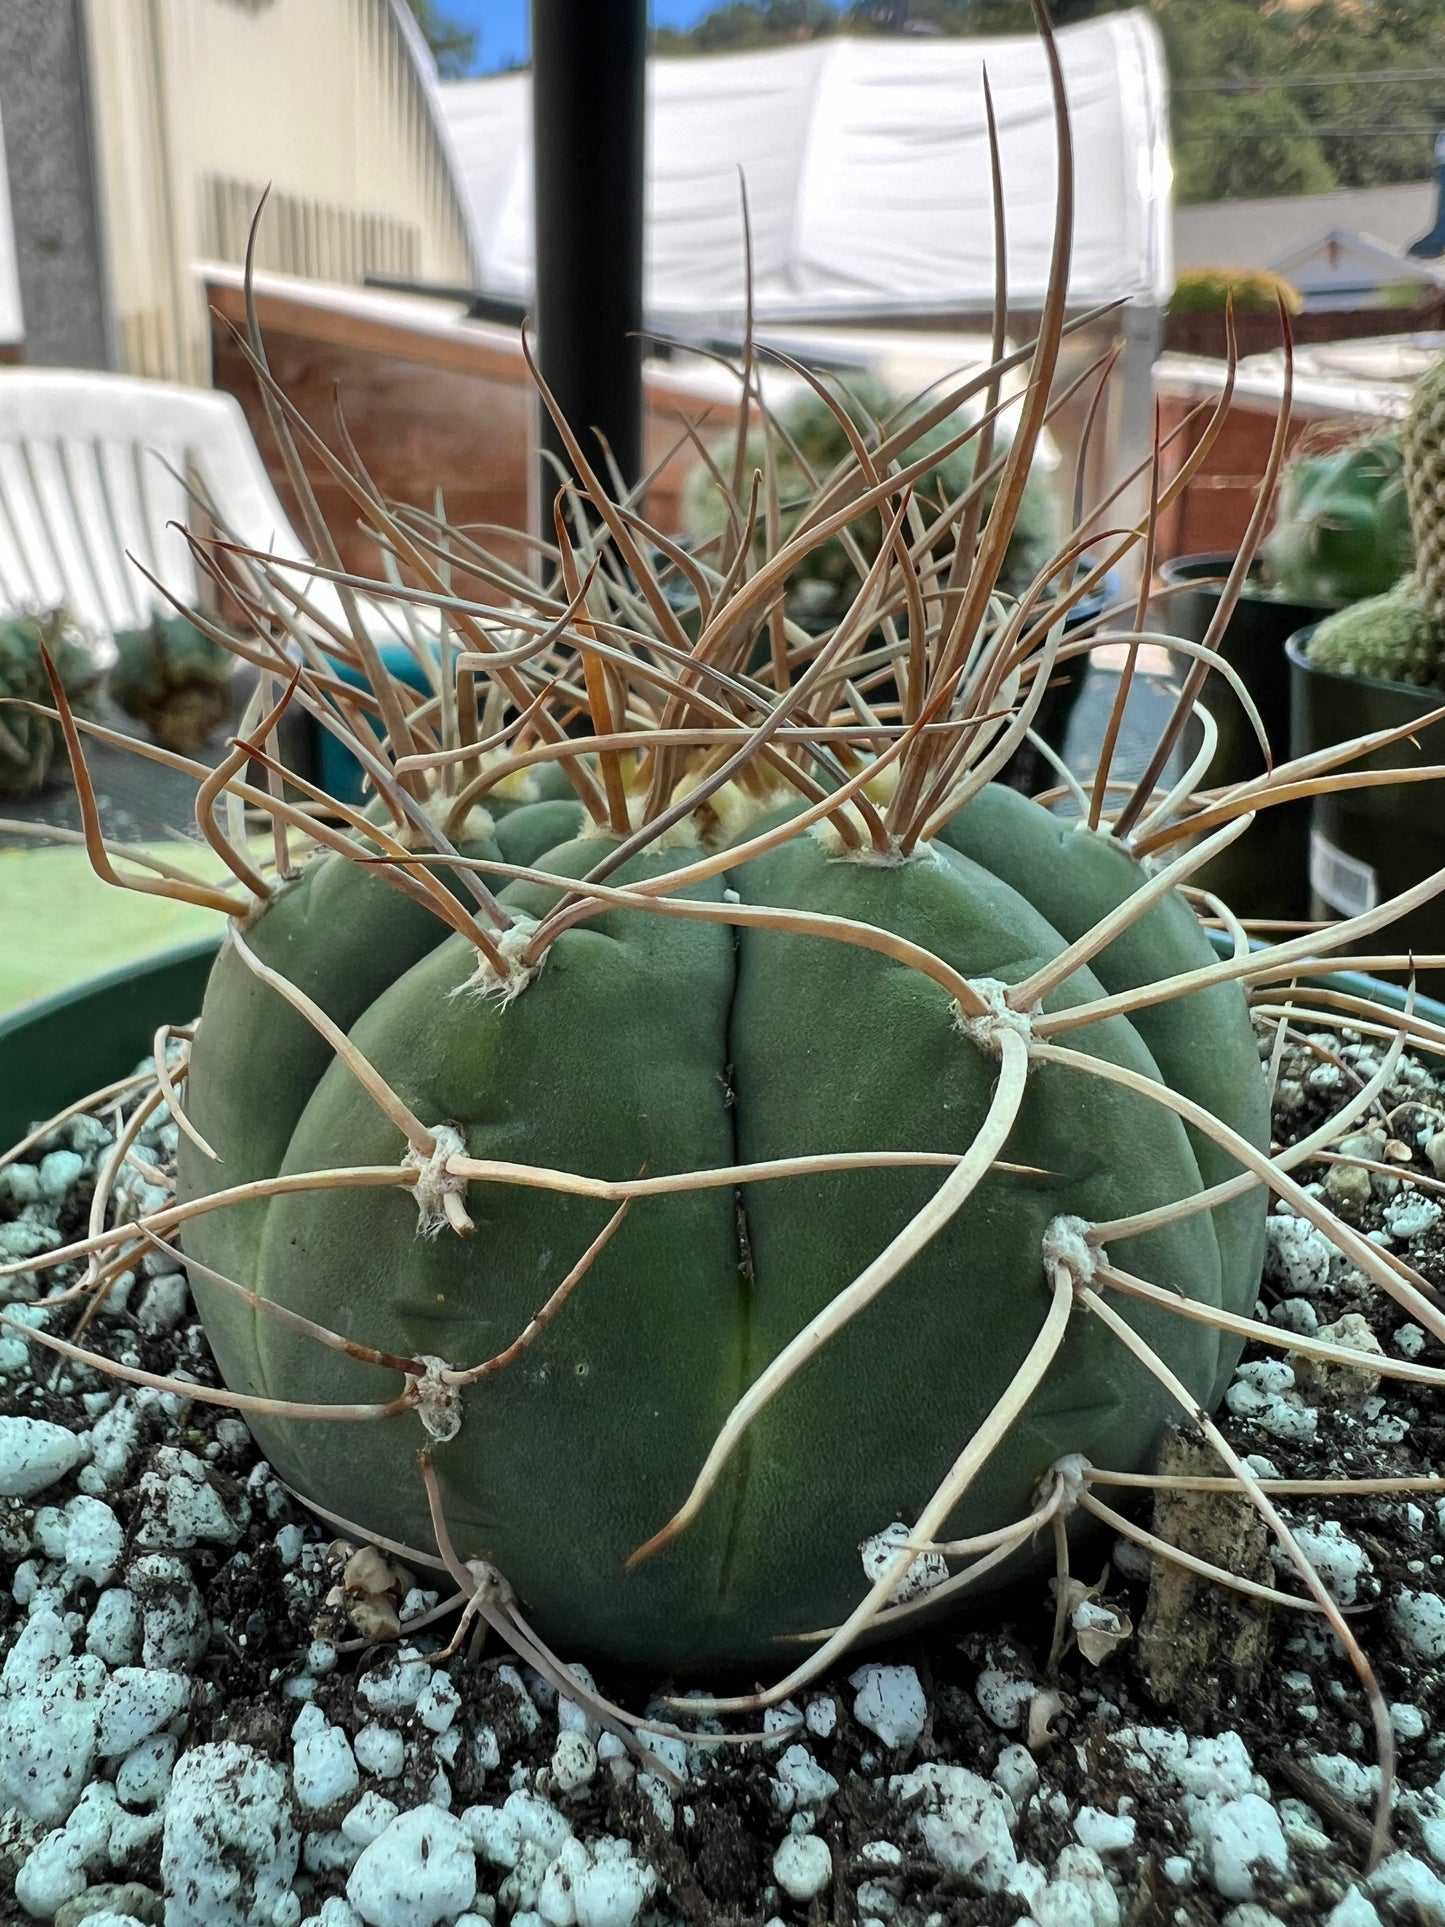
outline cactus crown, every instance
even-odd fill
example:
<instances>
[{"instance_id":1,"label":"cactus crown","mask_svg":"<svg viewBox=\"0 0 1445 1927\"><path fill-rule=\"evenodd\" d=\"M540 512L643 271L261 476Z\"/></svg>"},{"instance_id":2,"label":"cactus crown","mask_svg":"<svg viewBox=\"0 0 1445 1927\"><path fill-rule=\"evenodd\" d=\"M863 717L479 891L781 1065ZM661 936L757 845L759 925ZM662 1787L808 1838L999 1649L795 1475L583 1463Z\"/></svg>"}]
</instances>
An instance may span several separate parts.
<instances>
[{"instance_id":1,"label":"cactus crown","mask_svg":"<svg viewBox=\"0 0 1445 1927\"><path fill-rule=\"evenodd\" d=\"M198 779L197 823L235 878L229 889L114 867L84 765L85 723L51 675L95 862L118 883L208 902L233 918L201 1027L140 1100L139 1117L167 1101L184 1133L182 1199L144 1219L108 1223L26 1266L79 1266L74 1291L99 1291L150 1246L180 1237L229 1388L218 1393L297 1466L394 1437L422 1513L403 1557L450 1572L462 1600L570 1695L634 1738L640 1723L568 1674L529 1612L540 1581L453 1539L469 1438L505 1411L497 1448L538 1453L587 1393L590 1350L536 1394L570 1332L589 1331L607 1369L656 1368L646 1390L687 1410L693 1356L671 1350L676 1295L647 1304L619 1329L609 1278L689 1280L688 1321L704 1318L707 1253L718 1250L756 1328L769 1313L761 1238L733 1242L745 1214L770 1219L802 1271L862 1200L884 1198L876 1235L760 1358L706 1353L696 1377L719 1382L684 1474L607 1583L662 1586L752 1466L776 1475L761 1566L808 1528L808 1452L773 1429L828 1386L843 1439L869 1412L848 1359L872 1316L935 1370L989 1351L992 1288L1021 1306L976 1426L941 1442L905 1525L878 1517L853 1596L815 1623L782 1616L804 1653L766 1692L686 1703L692 1713L775 1704L853 1644L962 1592L1078 1511L1117 1522L1096 1487L1148 1475L1049 1451L1038 1402L1060 1360L1197 1423L1362 1671L1387 1766L1390 1720L1356 1638L1260 1481L1212 1424L1218 1374L1246 1334L1338 1362L1336 1348L1252 1321L1265 1196L1278 1194L1425 1328L1445 1340L1445 1320L1411 1266L1350 1231L1291 1172L1352 1129L1386 1083L1406 1039L1438 1050L1434 1028L1296 979L1408 958L1345 953L1389 925L1396 904L1255 953L1226 906L1195 894L1227 938L1213 957L1180 890L1259 810L1338 780L1338 750L1213 794L1198 791L1213 745L1175 779L1174 754L1205 687L1283 459L1288 390L1260 506L1206 642L1187 646L1172 717L1136 779L1113 774L1123 704L1145 642L1144 598L1113 615L1126 662L1099 764L1087 785L1059 769L1068 830L989 785L1028 729L1057 663L1094 646L1062 618L1131 554L1150 572L1157 515L1120 506L1147 473L1153 511L1167 507L1208 456L1223 409L1167 485L1159 456L1092 506L1018 594L1000 586L1040 434L1078 388L1103 389L1109 356L1058 397L1073 187L1061 78L1044 23L1060 126L1054 281L1035 341L871 437L816 383L849 451L784 509L777 480L786 439L763 405L751 350L737 371L744 404L730 462L714 461L724 525L694 550L647 524L641 490L616 490L561 420L575 481L558 492L539 579L440 517L388 502L276 390L254 331L247 349L304 493L303 452L343 486L385 556L375 584L345 572L312 499L304 501L321 577L338 588L348 625L326 622L304 573L220 537L195 546L253 620L252 639L215 636L259 671L258 693L217 770L141 746ZM885 1041L849 1061L903 1053L915 1083L861 1145L833 1131L848 1092L828 1085L808 1129L753 1148L712 1126L800 1033L822 1054L863 985ZM1260 1111L1266 1089L1240 989L1268 1023L1388 1030L1382 1067L1291 1153L1272 1155ZM472 1271L537 1237L546 1256L518 1289L548 1291L481 1356L439 1356L457 1330L436 1305L480 1293ZM288 707L346 743L376 794L356 810L285 771L274 745ZM655 1057L706 1006L705 973L738 973L730 1056L695 1071L690 1045L662 1068L608 1042L640 1022ZM336 1236L345 1252L347 1301L376 1283L373 1330L272 1288L293 1250L320 1276ZM789 616L788 587L810 556L837 539L854 576L845 605L818 635ZM424 692L386 674L370 624L378 596L403 609ZM954 1308L960 1275L983 1282L977 1328L930 1341L930 1306ZM966 1134L912 1135L934 1052L940 1115L967 1101ZM922 480L958 448L972 448L968 486L931 514ZM1029 371L1012 445L1000 453L994 426L1008 368ZM1069 1188L1105 1137L1119 1148L1102 1195ZM1018 1503L958 1536L970 1493L986 1488ZM975 1213L991 1227L964 1269L948 1241ZM269 863L241 841L248 810L272 827ZM528 1133L558 1075L549 1156ZM501 1095L497 1117L458 1120L480 1084ZM616 1136L602 1160L584 1142L593 1105ZM570 997L578 1000L564 1077L551 1062ZM880 535L871 555L852 530L872 513ZM340 1016L337 980L367 978ZM975 400L977 417L919 446ZM991 1261L1016 1236L1017 1253L991 1283ZM1022 900L1050 888L1053 922ZM734 1582L745 1519L724 1561ZM735 1014L755 984L762 1016ZM642 1131L666 1107L670 1138ZM1095 1196L1087 1212L1044 1200Z\"/></svg>"}]
</instances>

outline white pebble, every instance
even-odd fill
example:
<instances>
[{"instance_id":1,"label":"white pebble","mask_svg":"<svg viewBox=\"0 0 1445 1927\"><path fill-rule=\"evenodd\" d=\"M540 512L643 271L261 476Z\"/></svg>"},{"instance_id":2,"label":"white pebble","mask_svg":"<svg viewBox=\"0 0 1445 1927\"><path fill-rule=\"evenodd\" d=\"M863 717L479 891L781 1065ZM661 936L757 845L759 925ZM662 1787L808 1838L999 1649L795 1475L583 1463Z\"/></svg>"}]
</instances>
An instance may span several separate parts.
<instances>
[{"instance_id":1,"label":"white pebble","mask_svg":"<svg viewBox=\"0 0 1445 1927\"><path fill-rule=\"evenodd\" d=\"M538 1893L537 1912L547 1927L619 1927L632 1927L656 1887L656 1875L651 1867L637 1860L627 1842L605 1836L587 1845L573 1838L566 1841L545 1872Z\"/></svg>"},{"instance_id":2,"label":"white pebble","mask_svg":"<svg viewBox=\"0 0 1445 1927\"><path fill-rule=\"evenodd\" d=\"M184 1274L172 1271L152 1278L139 1302L136 1313L137 1322L144 1333L154 1336L173 1330L186 1314L189 1304L189 1293Z\"/></svg>"},{"instance_id":3,"label":"white pebble","mask_svg":"<svg viewBox=\"0 0 1445 1927\"><path fill-rule=\"evenodd\" d=\"M169 1785L178 1748L176 1737L166 1733L156 1733L143 1742L122 1760L116 1775L116 1793L126 1807L146 1807L155 1805L164 1795Z\"/></svg>"},{"instance_id":4,"label":"white pebble","mask_svg":"<svg viewBox=\"0 0 1445 1927\"><path fill-rule=\"evenodd\" d=\"M200 1745L183 1755L176 1766L165 1812L161 1865L167 1899L165 1927L251 1927L274 1916L274 1907L291 1891L299 1856L299 1838L292 1823L286 1774L256 1749L233 1742Z\"/></svg>"},{"instance_id":5,"label":"white pebble","mask_svg":"<svg viewBox=\"0 0 1445 1927\"><path fill-rule=\"evenodd\" d=\"M189 1708L192 1684L185 1675L168 1670L122 1667L113 1672L101 1696L96 1752L104 1758L127 1754Z\"/></svg>"},{"instance_id":6,"label":"white pebble","mask_svg":"<svg viewBox=\"0 0 1445 1927\"><path fill-rule=\"evenodd\" d=\"M1082 1806L1074 1820L1074 1831L1081 1844L1100 1855L1128 1851L1133 1845L1137 1829L1135 1820L1129 1815L1116 1815L1091 1806Z\"/></svg>"},{"instance_id":7,"label":"white pebble","mask_svg":"<svg viewBox=\"0 0 1445 1927\"><path fill-rule=\"evenodd\" d=\"M1353 1887L1325 1918L1325 1927L1381 1927L1381 1918L1377 1910L1361 1888Z\"/></svg>"},{"instance_id":8,"label":"white pebble","mask_svg":"<svg viewBox=\"0 0 1445 1927\"><path fill-rule=\"evenodd\" d=\"M431 1668L412 1649L406 1648L395 1658L365 1675L358 1682L358 1692L375 1711L385 1713L405 1712L414 1708L431 1679Z\"/></svg>"},{"instance_id":9,"label":"white pebble","mask_svg":"<svg viewBox=\"0 0 1445 1927\"><path fill-rule=\"evenodd\" d=\"M804 1746L796 1744L786 1749L776 1762L775 1802L783 1813L792 1812L795 1806L803 1808L822 1808L839 1791L839 1781L815 1761Z\"/></svg>"},{"instance_id":10,"label":"white pebble","mask_svg":"<svg viewBox=\"0 0 1445 1927\"><path fill-rule=\"evenodd\" d=\"M71 1634L54 1612L41 1608L33 1612L8 1655L0 1680L0 1808L7 1803L44 1827L66 1820L88 1780L95 1755L100 1698L106 1682L105 1664L91 1654L70 1658Z\"/></svg>"},{"instance_id":11,"label":"white pebble","mask_svg":"<svg viewBox=\"0 0 1445 1927\"><path fill-rule=\"evenodd\" d=\"M80 1895L88 1884L85 1857L78 1842L65 1830L56 1829L45 1836L25 1859L16 1876L15 1897L28 1914L50 1920L61 1906Z\"/></svg>"},{"instance_id":12,"label":"white pebble","mask_svg":"<svg viewBox=\"0 0 1445 1927\"><path fill-rule=\"evenodd\" d=\"M380 1779L394 1779L402 1773L405 1757L404 1740L393 1730L374 1722L362 1728L357 1734L354 1741L355 1758L365 1771Z\"/></svg>"},{"instance_id":13,"label":"white pebble","mask_svg":"<svg viewBox=\"0 0 1445 1927\"><path fill-rule=\"evenodd\" d=\"M341 1831L346 1838L361 1848L368 1846L384 1832L398 1816L399 1810L397 1804L372 1790L363 1794L342 1820Z\"/></svg>"},{"instance_id":14,"label":"white pebble","mask_svg":"<svg viewBox=\"0 0 1445 1927\"><path fill-rule=\"evenodd\" d=\"M250 1519L250 1507L243 1495L234 1490L229 1505L211 1480L204 1462L186 1450L163 1446L157 1449L140 1485L142 1512L135 1534L136 1544L157 1550L190 1548L200 1542L228 1545L236 1544Z\"/></svg>"},{"instance_id":15,"label":"white pebble","mask_svg":"<svg viewBox=\"0 0 1445 1927\"><path fill-rule=\"evenodd\" d=\"M1406 1194L1385 1208L1383 1215L1384 1227L1395 1237L1407 1239L1417 1237L1432 1229L1440 1220L1442 1207L1431 1199Z\"/></svg>"},{"instance_id":16,"label":"white pebble","mask_svg":"<svg viewBox=\"0 0 1445 1927\"><path fill-rule=\"evenodd\" d=\"M1017 1812L1021 1813L1039 1783L1039 1771L1033 1756L1026 1747L1018 1744L1011 1744L1003 1748L991 1777L994 1782L1002 1787Z\"/></svg>"},{"instance_id":17,"label":"white pebble","mask_svg":"<svg viewBox=\"0 0 1445 1927\"><path fill-rule=\"evenodd\" d=\"M1266 1225L1266 1274L1276 1281L1285 1295L1309 1295L1319 1291L1327 1284L1334 1249L1323 1233L1303 1219L1271 1213Z\"/></svg>"},{"instance_id":18,"label":"white pebble","mask_svg":"<svg viewBox=\"0 0 1445 1927\"><path fill-rule=\"evenodd\" d=\"M837 1718L837 1702L830 1696L824 1696L810 1702L805 1710L804 1717L807 1730L819 1738L830 1738L836 1730Z\"/></svg>"},{"instance_id":19,"label":"white pebble","mask_svg":"<svg viewBox=\"0 0 1445 1927\"><path fill-rule=\"evenodd\" d=\"M1278 1814L1268 1800L1251 1791L1225 1803L1210 1818L1208 1830L1214 1885L1228 1899L1251 1900L1255 1893L1255 1872L1262 1867L1283 1875L1288 1869L1289 1853Z\"/></svg>"},{"instance_id":20,"label":"white pebble","mask_svg":"<svg viewBox=\"0 0 1445 1927\"><path fill-rule=\"evenodd\" d=\"M369 1927L434 1927L468 1910L475 1896L477 1884L475 1856L466 1830L457 1818L433 1806L423 1806L399 1815L385 1831L362 1851L346 1883L347 1897Z\"/></svg>"},{"instance_id":21,"label":"white pebble","mask_svg":"<svg viewBox=\"0 0 1445 1927\"><path fill-rule=\"evenodd\" d=\"M597 1770L598 1758L596 1748L584 1732L565 1731L560 1736L551 1758L551 1769L554 1783L561 1792L568 1793L589 1785Z\"/></svg>"},{"instance_id":22,"label":"white pebble","mask_svg":"<svg viewBox=\"0 0 1445 1927\"><path fill-rule=\"evenodd\" d=\"M1377 1866L1364 1883L1370 1895L1393 1903L1401 1918L1417 1920L1426 1927L1441 1927L1445 1922L1445 1882L1418 1857L1404 1851L1391 1854Z\"/></svg>"},{"instance_id":23,"label":"white pebble","mask_svg":"<svg viewBox=\"0 0 1445 1927\"><path fill-rule=\"evenodd\" d=\"M886 1783L890 1795L900 1801L917 1801L908 1825L919 1833L929 1853L950 1873L971 1876L986 1893L1004 1892L1018 1865L1011 1834L1012 1806L1002 1788L966 1768L929 1762L907 1775L891 1777Z\"/></svg>"},{"instance_id":24,"label":"white pebble","mask_svg":"<svg viewBox=\"0 0 1445 1927\"><path fill-rule=\"evenodd\" d=\"M868 1665L853 1674L849 1682L857 1691L853 1711L859 1723L878 1737L886 1747L896 1750L911 1746L923 1731L928 1715L927 1703L916 1670L909 1666Z\"/></svg>"},{"instance_id":25,"label":"white pebble","mask_svg":"<svg viewBox=\"0 0 1445 1927\"><path fill-rule=\"evenodd\" d=\"M428 1682L417 1696L415 1710L423 1725L436 1734L444 1733L451 1725L461 1705L460 1695L450 1676L444 1672L434 1672Z\"/></svg>"},{"instance_id":26,"label":"white pebble","mask_svg":"<svg viewBox=\"0 0 1445 1927\"><path fill-rule=\"evenodd\" d=\"M142 1610L142 1660L145 1666L188 1672L205 1651L210 1639L210 1619L185 1562L172 1555L147 1554L131 1563L126 1574L129 1589L139 1602Z\"/></svg>"},{"instance_id":27,"label":"white pebble","mask_svg":"<svg viewBox=\"0 0 1445 1927\"><path fill-rule=\"evenodd\" d=\"M1339 1605L1350 1605L1356 1603L1360 1579L1373 1571L1373 1564L1367 1552L1345 1534L1337 1520L1327 1520L1317 1525L1296 1527L1293 1532L1297 1543ZM1275 1563L1283 1570L1292 1570L1292 1562L1276 1548Z\"/></svg>"},{"instance_id":28,"label":"white pebble","mask_svg":"<svg viewBox=\"0 0 1445 1927\"><path fill-rule=\"evenodd\" d=\"M1391 1612L1397 1629L1414 1650L1428 1660L1437 1661L1445 1656L1445 1601L1438 1594L1406 1590L1401 1592L1392 1605Z\"/></svg>"},{"instance_id":29,"label":"white pebble","mask_svg":"<svg viewBox=\"0 0 1445 1927\"><path fill-rule=\"evenodd\" d=\"M886 1596L889 1604L903 1603L924 1595L949 1577L947 1561L940 1553L918 1553L905 1568L902 1576ZM912 1529L899 1520L862 1542L860 1553L865 1574L871 1584L878 1582L912 1537Z\"/></svg>"},{"instance_id":30,"label":"white pebble","mask_svg":"<svg viewBox=\"0 0 1445 1927\"><path fill-rule=\"evenodd\" d=\"M795 1902L804 1903L823 1891L833 1877L832 1855L828 1843L815 1834L786 1837L775 1852L772 1863L773 1874L779 1885Z\"/></svg>"},{"instance_id":31,"label":"white pebble","mask_svg":"<svg viewBox=\"0 0 1445 1927\"><path fill-rule=\"evenodd\" d=\"M979 1674L974 1690L978 1704L989 1719L1003 1730L1012 1730L1021 1725L1026 1710L1037 1688L1030 1682L1012 1677L995 1668L985 1668Z\"/></svg>"},{"instance_id":32,"label":"white pebble","mask_svg":"<svg viewBox=\"0 0 1445 1927\"><path fill-rule=\"evenodd\" d=\"M61 1204L83 1173L85 1160L73 1150L57 1150L49 1153L41 1161L38 1172L39 1192L53 1204Z\"/></svg>"},{"instance_id":33,"label":"white pebble","mask_svg":"<svg viewBox=\"0 0 1445 1927\"><path fill-rule=\"evenodd\" d=\"M307 1704L292 1725L293 1757L293 1781L295 1796L300 1806L315 1811L327 1809L355 1795L360 1783L358 1767L345 1731L340 1726L329 1723L319 1706Z\"/></svg>"},{"instance_id":34,"label":"white pebble","mask_svg":"<svg viewBox=\"0 0 1445 1927\"><path fill-rule=\"evenodd\" d=\"M58 1425L43 1420L5 1416L0 1418L0 1497L27 1499L47 1489L71 1471L87 1454L87 1440Z\"/></svg>"}]
</instances>

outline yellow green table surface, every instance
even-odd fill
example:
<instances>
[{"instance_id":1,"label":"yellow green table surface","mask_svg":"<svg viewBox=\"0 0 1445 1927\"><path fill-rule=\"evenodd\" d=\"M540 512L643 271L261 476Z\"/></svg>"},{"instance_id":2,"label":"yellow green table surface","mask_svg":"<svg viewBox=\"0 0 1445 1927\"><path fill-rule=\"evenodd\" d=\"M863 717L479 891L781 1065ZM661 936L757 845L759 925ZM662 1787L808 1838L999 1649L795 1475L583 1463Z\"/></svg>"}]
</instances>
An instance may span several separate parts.
<instances>
[{"instance_id":1,"label":"yellow green table surface","mask_svg":"<svg viewBox=\"0 0 1445 1927\"><path fill-rule=\"evenodd\" d=\"M214 931L219 936L225 922L220 914L158 896L120 889L95 878L83 849L72 847L0 850L0 1013L43 997L96 974ZM167 842L139 846L149 854L163 857L191 873L217 882L227 875L215 854L192 845Z\"/></svg>"}]
</instances>

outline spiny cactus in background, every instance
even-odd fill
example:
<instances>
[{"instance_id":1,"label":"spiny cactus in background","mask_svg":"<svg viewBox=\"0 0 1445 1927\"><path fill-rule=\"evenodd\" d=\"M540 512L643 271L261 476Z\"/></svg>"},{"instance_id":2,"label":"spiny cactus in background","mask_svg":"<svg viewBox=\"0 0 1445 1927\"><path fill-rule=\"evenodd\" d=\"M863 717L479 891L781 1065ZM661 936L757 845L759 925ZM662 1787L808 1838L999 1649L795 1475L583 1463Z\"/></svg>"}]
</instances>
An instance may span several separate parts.
<instances>
[{"instance_id":1,"label":"spiny cactus in background","mask_svg":"<svg viewBox=\"0 0 1445 1927\"><path fill-rule=\"evenodd\" d=\"M1445 688L1445 363L1443 359L1419 379L1399 434L1415 566L1387 592L1353 604L1320 623L1308 644L1309 661L1323 669L1423 687Z\"/></svg>"},{"instance_id":2,"label":"spiny cactus in background","mask_svg":"<svg viewBox=\"0 0 1445 1927\"><path fill-rule=\"evenodd\" d=\"M849 427L873 447L923 413L920 406L894 393L872 375L850 374L796 395L778 410L775 437L756 430L746 445L746 472L762 469L771 451L779 510L779 535L786 541L821 483L854 463ZM799 561L788 581L788 610L802 621L828 621L845 609L879 550L883 532L882 512L872 508ZM936 457L915 482L915 499L924 522L938 521L938 542L948 539L957 517L944 511L970 488L974 474L976 438L960 439L969 422L957 414L939 419L910 443L910 458ZM1003 593L1017 597L1030 586L1056 551L1062 532L1061 517L1047 473L1032 471L1015 517L998 583ZM731 451L719 445L711 465L701 461L690 474L683 499L683 527L694 546L705 551L718 543L740 512L726 483ZM760 520L754 536L760 556L769 540ZM991 507L996 485L991 483L982 497L985 517Z\"/></svg>"},{"instance_id":3,"label":"spiny cactus in background","mask_svg":"<svg viewBox=\"0 0 1445 1927\"><path fill-rule=\"evenodd\" d=\"M231 713L235 657L187 618L156 615L145 629L116 635L117 658L108 678L109 691L122 710L143 723L161 746L185 754L200 749Z\"/></svg>"},{"instance_id":4,"label":"spiny cactus in background","mask_svg":"<svg viewBox=\"0 0 1445 1927\"><path fill-rule=\"evenodd\" d=\"M74 708L83 712L88 708L100 677L93 655L72 627L64 609L43 614L20 616L0 621L0 796L23 797L39 792L50 780L68 778L62 731L55 717L21 705L46 704L51 696L41 652L47 649Z\"/></svg>"},{"instance_id":5,"label":"spiny cactus in background","mask_svg":"<svg viewBox=\"0 0 1445 1927\"><path fill-rule=\"evenodd\" d=\"M1394 430L1383 430L1321 454L1299 453L1291 460L1282 479L1276 521L1261 550L1263 572L1272 590L1286 600L1331 608L1387 592L1412 565L1413 547L1400 441Z\"/></svg>"},{"instance_id":6,"label":"spiny cactus in background","mask_svg":"<svg viewBox=\"0 0 1445 1927\"><path fill-rule=\"evenodd\" d=\"M1267 270L1220 267L1202 267L1184 271L1178 277L1168 304L1172 316L1201 312L1223 312L1231 304L1237 312L1254 311L1275 312L1282 303L1288 314L1299 313L1304 302L1298 290L1282 276Z\"/></svg>"},{"instance_id":7,"label":"spiny cactus in background","mask_svg":"<svg viewBox=\"0 0 1445 1927\"><path fill-rule=\"evenodd\" d=\"M177 1203L22 1261L40 1273L84 1260L93 1290L178 1237L226 1389L176 1387L237 1406L298 1495L335 1525L450 1573L464 1607L614 1730L644 1727L556 1659L553 1643L684 1667L779 1657L786 1676L741 1698L671 1701L691 1716L777 1704L851 1647L1067 1556L1078 1528L1136 1531L1097 1490L1142 1480L1171 1418L1197 1426L1275 1534L1284 1562L1361 1671L1384 1767L1375 1849L1389 1809L1390 1715L1349 1624L1264 1486L1210 1417L1244 1337L1349 1367L1357 1352L1254 1320L1267 1198L1278 1195L1424 1330L1445 1341L1445 1316L1410 1263L1356 1233L1294 1169L1348 1136L1387 1086L1406 1038L1437 1046L1433 1026L1300 982L1353 966L1397 904L1263 950L1188 878L1276 801L1333 781L1306 759L1198 796L1213 746L1175 771L1218 636L1192 646L1169 722L1136 777L1114 762L1129 677L1122 676L1097 770L1061 785L1059 816L990 782L1024 739L1057 663L1085 650L1061 619L1152 534L1105 495L1016 599L996 592L1040 437L1080 386L1055 394L1068 284L1069 146L1061 136L1056 269L989 523L980 517L1003 364L933 400L822 478L782 525L776 445L755 486L738 445L731 512L713 550L691 553L611 494L554 408L576 483L558 493L543 581L419 510L383 505L289 406L249 349L298 478L317 460L365 514L391 567L376 591L445 615L446 650L417 645L427 692L387 675L358 608L349 650L366 692L332 673L345 641L298 618L288 565L252 552L240 588L271 664L220 768L197 766L198 822L235 877L223 893L171 871L147 884L233 913L190 1047L140 1106L171 1105L182 1132ZM1250 1007L1263 1025L1366 1026L1380 1058L1300 1144L1270 1155L1267 1088ZM818 634L789 615L792 579L839 530L876 511L883 533L846 606ZM364 812L279 772L274 736L289 705L345 739L376 791ZM918 485L956 443L974 445L976 476L939 529L910 520ZM1289 381L1260 502L1220 603L1219 629L1244 584L1286 447ZM92 845L101 837L78 726L54 684ZM1166 513L1207 460L1224 408L1155 496ZM269 863L228 834L245 806L274 824ZM981 419L918 453L919 440L982 399ZM1380 1357L1370 1369L1445 1384L1429 1365ZM108 1362L31 1325L26 1336L104 1370ZM485 602L448 593L452 570L488 585ZM669 596L681 576L695 599L691 634ZM1217 958L1195 902L1228 932ZM1115 633L1131 666L1145 631Z\"/></svg>"}]
</instances>

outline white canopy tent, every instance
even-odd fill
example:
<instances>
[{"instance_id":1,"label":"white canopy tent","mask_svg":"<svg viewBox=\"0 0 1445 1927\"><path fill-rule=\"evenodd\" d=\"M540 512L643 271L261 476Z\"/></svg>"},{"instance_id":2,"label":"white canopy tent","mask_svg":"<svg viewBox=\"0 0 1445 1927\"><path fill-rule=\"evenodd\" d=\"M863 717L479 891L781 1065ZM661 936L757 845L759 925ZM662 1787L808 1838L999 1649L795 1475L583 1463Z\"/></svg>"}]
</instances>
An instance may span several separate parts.
<instances>
[{"instance_id":1,"label":"white canopy tent","mask_svg":"<svg viewBox=\"0 0 1445 1927\"><path fill-rule=\"evenodd\" d=\"M1037 38L838 38L770 52L652 60L649 70L645 308L653 323L724 329L737 324L745 301L739 173L746 181L753 245L756 313L760 322L881 320L986 311L995 292L992 193L983 86L985 63L999 123L1006 207L1009 296L1013 307L1038 306L1046 284L1054 221L1056 143L1045 54ZM1076 307L1121 297L1153 307L1168 298L1173 281L1166 83L1158 34L1149 13L1137 9L1066 29L1057 36L1071 118L1078 186L1070 299ZM485 294L528 301L533 283L530 76L519 74L442 85L442 103L470 207Z\"/></svg>"}]
</instances>

